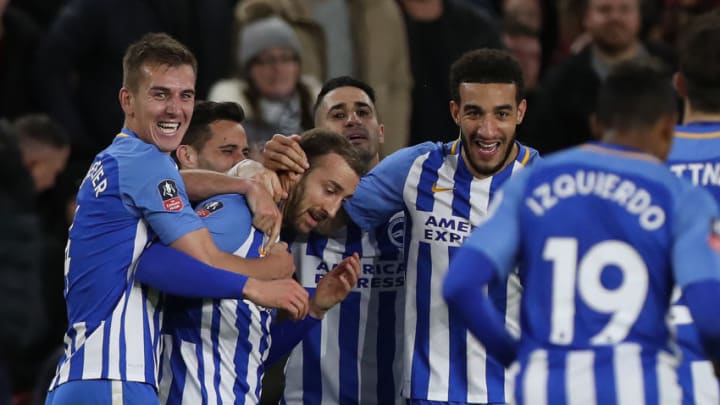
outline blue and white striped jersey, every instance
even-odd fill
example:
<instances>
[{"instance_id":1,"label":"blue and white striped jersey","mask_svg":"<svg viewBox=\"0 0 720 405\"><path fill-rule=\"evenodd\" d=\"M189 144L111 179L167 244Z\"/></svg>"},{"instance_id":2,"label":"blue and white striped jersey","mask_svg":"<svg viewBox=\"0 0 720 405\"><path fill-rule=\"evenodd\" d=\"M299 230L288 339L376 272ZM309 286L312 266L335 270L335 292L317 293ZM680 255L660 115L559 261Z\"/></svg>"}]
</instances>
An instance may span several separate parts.
<instances>
[{"instance_id":1,"label":"blue and white striped jersey","mask_svg":"<svg viewBox=\"0 0 720 405\"><path fill-rule=\"evenodd\" d=\"M513 270L518 262L523 290L521 310L522 334L518 355L520 366L515 392L518 404L680 404L680 392L675 371L676 362L671 350L671 338L666 321L674 285L684 286L706 280L720 280L720 255L710 246L720 241L718 230L718 209L708 193L676 177L658 160L645 153L614 145L591 143L547 158L508 183L495 200L498 205L485 224L477 228L464 247L479 251L491 260L502 276Z\"/></svg>"},{"instance_id":2,"label":"blue and white striped jersey","mask_svg":"<svg viewBox=\"0 0 720 405\"><path fill-rule=\"evenodd\" d=\"M269 330L274 311L256 305L246 300L191 299L167 296L164 311L162 368L160 372L159 395L161 404L259 404L262 376L264 371L263 362L267 357L270 344ZM243 196L234 194L216 196L198 205L196 211L208 228L219 249L246 258L257 258L261 256L263 234L252 226L252 215Z\"/></svg>"},{"instance_id":3,"label":"blue and white striped jersey","mask_svg":"<svg viewBox=\"0 0 720 405\"><path fill-rule=\"evenodd\" d=\"M329 239L314 233L297 239L291 246L295 258L297 278L312 294L319 280L346 257L357 251L361 257L361 274L357 284L345 300L327 312L319 328L314 328L291 353L286 368L286 380L283 402L289 404L387 404L400 403L401 355L403 324L405 269L402 254L404 223L403 213L399 212L385 224L371 232L364 232L353 224L338 231L334 237Z\"/></svg>"},{"instance_id":4,"label":"blue and white striped jersey","mask_svg":"<svg viewBox=\"0 0 720 405\"><path fill-rule=\"evenodd\" d=\"M720 204L720 123L708 123L691 124L677 127L672 149L668 158L668 166L676 175L685 178L709 191ZM678 290L678 300L672 309L671 321L675 328L677 342L681 352L681 362L678 368L678 378L683 391L683 404L720 404L720 386L713 370L712 365L705 355L696 329L693 324L691 316Z\"/></svg>"},{"instance_id":5,"label":"blue and white striped jersey","mask_svg":"<svg viewBox=\"0 0 720 405\"><path fill-rule=\"evenodd\" d=\"M68 381L104 379L141 382L156 385L159 331L162 319L159 294L135 282L133 276L134 264L149 240L156 236L167 245L189 232L201 228L202 223L187 202L183 182L172 159L152 145L142 141L131 131L123 129L110 146L97 155L79 189L75 217L69 232L65 264L65 295L70 326L64 338L65 352L58 365L57 374L51 383L50 390Z\"/></svg>"},{"instance_id":6,"label":"blue and white striped jersey","mask_svg":"<svg viewBox=\"0 0 720 405\"><path fill-rule=\"evenodd\" d=\"M507 402L510 389L504 367L486 355L484 347L472 336L458 318L450 314L441 292L450 257L487 213L488 204L495 191L512 175L539 156L536 151L519 144L519 153L515 161L494 176L482 179L473 178L461 155L461 141L444 144L425 143L401 150L387 157L362 179L353 197L345 206L352 219L364 229L372 229L388 221L392 215L401 210L405 212L404 250L406 262L406 287L402 395L407 398L437 401L451 401L475 403ZM496 306L504 313L509 327L517 330L517 314L519 302L519 288L515 277L510 277L490 287L490 293Z\"/></svg>"}]
</instances>

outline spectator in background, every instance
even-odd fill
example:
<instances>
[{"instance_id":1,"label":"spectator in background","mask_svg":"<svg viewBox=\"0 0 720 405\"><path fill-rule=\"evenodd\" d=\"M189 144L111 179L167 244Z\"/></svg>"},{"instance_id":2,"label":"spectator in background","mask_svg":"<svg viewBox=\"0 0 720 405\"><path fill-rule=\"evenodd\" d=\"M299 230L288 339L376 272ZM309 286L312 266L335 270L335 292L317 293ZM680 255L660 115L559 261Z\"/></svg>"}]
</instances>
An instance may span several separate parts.
<instances>
[{"instance_id":1,"label":"spectator in background","mask_svg":"<svg viewBox=\"0 0 720 405\"><path fill-rule=\"evenodd\" d=\"M36 193L46 191L55 185L56 178L64 169L70 153L70 147L64 130L48 116L43 114L33 114L20 117L13 123L18 135L19 145L24 167L31 175Z\"/></svg>"},{"instance_id":2,"label":"spectator in background","mask_svg":"<svg viewBox=\"0 0 720 405\"><path fill-rule=\"evenodd\" d=\"M367 83L376 90L378 115L385 124L387 139L380 152L385 155L408 144L412 79L405 31L399 6L393 1L385 0L310 0L302 1L280 0L244 0L238 7L238 18L242 23L260 15L276 14L286 20L294 29L300 41L303 59L302 71L324 81L339 75L350 75Z\"/></svg>"},{"instance_id":3,"label":"spectator in background","mask_svg":"<svg viewBox=\"0 0 720 405\"><path fill-rule=\"evenodd\" d=\"M39 26L42 32L46 32L64 5L69 0L15 0L12 7L16 7L29 15Z\"/></svg>"},{"instance_id":4,"label":"spectator in background","mask_svg":"<svg viewBox=\"0 0 720 405\"><path fill-rule=\"evenodd\" d=\"M517 61L521 68L525 85L525 98L527 102L528 108L522 123L518 127L516 134L519 141L533 146L533 135L530 131L537 116L535 113L538 109L536 103L536 87L538 83L542 61L542 48L537 30L507 15L504 21L502 38L504 46Z\"/></svg>"},{"instance_id":5,"label":"spectator in background","mask_svg":"<svg viewBox=\"0 0 720 405\"><path fill-rule=\"evenodd\" d=\"M191 49L198 59L201 68L198 73L197 95L200 99L205 97L210 85L224 75L229 64L233 5L225 0L207 0L200 2L189 0L70 0L62 10L39 47L34 68L35 95L42 108L64 127L72 137L73 159L88 165L94 155L111 142L123 120L122 110L117 106L118 88L122 80L122 67L119 62L128 46L147 32L165 32L178 39Z\"/></svg>"},{"instance_id":6,"label":"spectator in background","mask_svg":"<svg viewBox=\"0 0 720 405\"><path fill-rule=\"evenodd\" d=\"M9 0L0 0L0 116L12 120L23 114L35 111L36 107L31 98L32 92L28 91L32 84L32 79L28 66L32 66L33 53L40 37L40 29L28 15L13 5L9 5Z\"/></svg>"},{"instance_id":7,"label":"spectator in background","mask_svg":"<svg viewBox=\"0 0 720 405\"><path fill-rule=\"evenodd\" d=\"M480 10L458 0L400 0L405 19L413 80L410 144L415 145L429 140L447 142L457 138L457 126L448 111L448 102L450 98L450 91L447 81L451 64L466 51L478 48L501 48L499 30L490 16Z\"/></svg>"},{"instance_id":8,"label":"spectator in background","mask_svg":"<svg viewBox=\"0 0 720 405\"><path fill-rule=\"evenodd\" d=\"M0 245L0 296L3 300L0 309L0 371L2 375L3 362L8 378L1 382L12 380L13 390L20 391L30 390L34 381L37 363L43 359L33 352L46 329L40 280L42 269L47 265L44 261L44 252L46 245L36 207L36 195L53 185L57 175L64 167L69 151L68 142L63 131L46 116L32 115L19 118L12 126L3 120L0 126L0 172L5 174L0 181L0 209L6 215L0 226L0 233L3 239ZM2 388L0 388L0 404L2 400Z\"/></svg>"},{"instance_id":9,"label":"spectator in background","mask_svg":"<svg viewBox=\"0 0 720 405\"><path fill-rule=\"evenodd\" d=\"M262 161L262 151L264 143L277 133L294 134L313 128L312 107L314 99L319 91L320 85L314 77L300 74L302 56L299 42L291 27L283 20L275 15L247 23L240 30L237 58L241 77L219 81L212 86L208 99L218 101L232 101L238 103L246 113L245 125L250 148L250 157L255 160Z\"/></svg>"},{"instance_id":10,"label":"spectator in background","mask_svg":"<svg viewBox=\"0 0 720 405\"><path fill-rule=\"evenodd\" d=\"M571 57L551 70L542 82L537 100L537 119L534 128L528 129L538 136L533 145L542 153L552 152L582 143L592 139L589 118L595 110L595 102L599 87L614 66L623 61L649 56L655 56L671 67L675 66L675 58L671 50L660 46L642 42L639 35L641 26L641 0L588 0L584 15L584 25L591 38L591 43L580 53Z\"/></svg>"}]
</instances>

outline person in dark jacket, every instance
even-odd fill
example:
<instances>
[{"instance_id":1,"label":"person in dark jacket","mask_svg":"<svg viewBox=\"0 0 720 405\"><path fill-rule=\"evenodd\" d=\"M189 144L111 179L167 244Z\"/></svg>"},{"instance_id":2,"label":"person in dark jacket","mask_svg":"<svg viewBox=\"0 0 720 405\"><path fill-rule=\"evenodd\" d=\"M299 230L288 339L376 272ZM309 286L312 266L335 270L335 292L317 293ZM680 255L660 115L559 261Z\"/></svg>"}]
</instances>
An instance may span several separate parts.
<instances>
[{"instance_id":1,"label":"person in dark jacket","mask_svg":"<svg viewBox=\"0 0 720 405\"><path fill-rule=\"evenodd\" d=\"M641 41L640 37L641 19L640 0L588 0L584 16L584 25L591 37L591 43L583 50L549 71L545 79L541 82L536 104L528 108L538 109L534 111L536 118L528 132L531 138L527 139L528 144L545 154L567 148L594 139L591 131L590 118L595 109L595 102L600 86L614 66L621 62L633 59L651 56L658 58L670 68L675 67L676 61L674 53L669 49Z\"/></svg>"},{"instance_id":2,"label":"person in dark jacket","mask_svg":"<svg viewBox=\"0 0 720 405\"><path fill-rule=\"evenodd\" d=\"M479 48L501 48L500 32L490 15L477 8L460 0L434 0L430 1L402 0L401 4L405 18L410 53L411 67L414 83L412 98L410 141L411 146L429 140L447 142L457 137L457 126L448 112L448 104L450 100L450 90L447 80L452 62L459 58L466 51Z\"/></svg>"},{"instance_id":3,"label":"person in dark jacket","mask_svg":"<svg viewBox=\"0 0 720 405\"><path fill-rule=\"evenodd\" d=\"M63 9L39 47L34 68L35 93L46 112L63 125L71 136L73 145L73 160L82 160L88 165L94 155L111 142L123 120L123 114L117 104L118 88L122 81L122 66L119 62L128 46L147 32L166 32L190 48L197 58L200 66L196 89L198 99L205 98L210 85L229 72L231 51L233 0L206 0L201 2L192 0L70 0Z\"/></svg>"}]
</instances>

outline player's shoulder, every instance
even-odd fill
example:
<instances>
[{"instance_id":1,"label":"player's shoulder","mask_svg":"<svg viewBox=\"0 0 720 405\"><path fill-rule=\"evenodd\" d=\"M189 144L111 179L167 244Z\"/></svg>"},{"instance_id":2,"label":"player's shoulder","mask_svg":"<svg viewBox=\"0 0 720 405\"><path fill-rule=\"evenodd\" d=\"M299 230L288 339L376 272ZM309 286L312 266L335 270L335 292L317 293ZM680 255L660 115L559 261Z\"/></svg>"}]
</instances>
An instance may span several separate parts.
<instances>
[{"instance_id":1,"label":"player's shoulder","mask_svg":"<svg viewBox=\"0 0 720 405\"><path fill-rule=\"evenodd\" d=\"M169 155L160 151L156 146L145 142L136 137L120 133L113 141L111 145L98 155L105 161L112 160L116 162L118 169L123 172L136 173L149 177L156 173L161 173L168 172L177 173L177 166Z\"/></svg>"},{"instance_id":2,"label":"player's shoulder","mask_svg":"<svg viewBox=\"0 0 720 405\"><path fill-rule=\"evenodd\" d=\"M220 194L205 200L196 205L195 211L203 219L211 217L213 218L231 216L251 216L247 202L244 196L239 194Z\"/></svg>"},{"instance_id":3,"label":"player's shoulder","mask_svg":"<svg viewBox=\"0 0 720 405\"><path fill-rule=\"evenodd\" d=\"M516 141L518 148L518 154L515 161L520 163L521 165L526 166L531 165L542 159L539 152L535 149L531 147Z\"/></svg>"}]
</instances>

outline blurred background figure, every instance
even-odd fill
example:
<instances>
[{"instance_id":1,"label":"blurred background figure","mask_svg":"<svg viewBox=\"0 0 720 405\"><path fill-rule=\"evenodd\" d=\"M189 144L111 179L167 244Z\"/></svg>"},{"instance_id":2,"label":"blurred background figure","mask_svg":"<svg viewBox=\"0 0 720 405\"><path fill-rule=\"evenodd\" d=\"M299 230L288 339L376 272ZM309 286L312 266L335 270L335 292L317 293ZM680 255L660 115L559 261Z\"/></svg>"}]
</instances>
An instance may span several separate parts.
<instances>
[{"instance_id":1,"label":"blurred background figure","mask_svg":"<svg viewBox=\"0 0 720 405\"><path fill-rule=\"evenodd\" d=\"M233 2L226 0L206 0L201 2L192 0L69 0L55 20L40 45L35 62L34 77L34 94L43 109L65 128L71 137L73 148L72 160L85 162L87 166L94 155L112 141L122 123L122 110L117 106L118 88L122 81L122 57L128 45L148 32L166 32L190 48L198 59L199 67L196 89L198 99L205 98L210 85L228 73L231 47Z\"/></svg>"},{"instance_id":2,"label":"blurred background figure","mask_svg":"<svg viewBox=\"0 0 720 405\"><path fill-rule=\"evenodd\" d=\"M412 80L405 29L401 12L397 3L389 0L244 0L239 3L238 16L240 23L259 15L277 15L289 23L300 41L303 60L302 71L317 78L321 82L342 75L354 76L376 89L378 116L384 122L387 136L381 152L385 155L408 144L411 103Z\"/></svg>"},{"instance_id":3,"label":"blurred background figure","mask_svg":"<svg viewBox=\"0 0 720 405\"><path fill-rule=\"evenodd\" d=\"M533 137L530 132L534 125L534 120L538 118L535 113L538 109L536 95L536 90L539 80L541 69L543 52L538 30L514 18L506 16L503 23L502 40L505 47L518 62L522 71L525 89L525 97L528 107L523 122L518 126L516 134L517 139L526 143L532 141Z\"/></svg>"},{"instance_id":4,"label":"blurred background figure","mask_svg":"<svg viewBox=\"0 0 720 405\"><path fill-rule=\"evenodd\" d=\"M239 67L239 77L221 80L212 86L208 98L214 101L232 101L240 104L246 115L243 124L247 133L251 159L262 161L262 150L265 142L278 133L289 135L300 133L313 127L312 106L320 88L320 84L317 79L309 75L301 75L301 62L302 58L299 40L288 23L276 16L270 16L246 23L242 27L239 34L239 48L237 54L237 63Z\"/></svg>"},{"instance_id":5,"label":"blurred background figure","mask_svg":"<svg viewBox=\"0 0 720 405\"><path fill-rule=\"evenodd\" d=\"M29 66L32 66L33 58L37 43L40 39L41 33L40 29L30 16L13 5L9 5L9 0L0 0L0 117L12 119L29 112L38 111L31 97L32 78Z\"/></svg>"},{"instance_id":6,"label":"blurred background figure","mask_svg":"<svg viewBox=\"0 0 720 405\"><path fill-rule=\"evenodd\" d=\"M673 51L667 47L641 40L641 0L587 0L583 15L583 25L589 36L590 42L580 53L571 56L548 72L547 76L542 80L536 103L539 110L533 128L528 128L533 138L529 143L545 154L583 143L593 138L590 126L590 116L595 110L595 100L600 86L614 66L621 62L642 57L653 56L659 59L671 68L675 67L676 59Z\"/></svg>"},{"instance_id":7,"label":"blurred background figure","mask_svg":"<svg viewBox=\"0 0 720 405\"><path fill-rule=\"evenodd\" d=\"M449 112L450 90L447 80L451 64L467 51L479 48L501 48L499 28L491 16L480 8L471 6L460 0L400 0L405 19L413 80L411 125L410 126L410 144L413 145L427 141L440 141L445 142L458 138L457 127ZM395 136L393 132L387 131L390 137Z\"/></svg>"},{"instance_id":8,"label":"blurred background figure","mask_svg":"<svg viewBox=\"0 0 720 405\"><path fill-rule=\"evenodd\" d=\"M45 269L56 271L62 276L58 268L50 263L47 254L48 242L38 210L39 205L38 195L53 186L58 175L64 168L70 151L67 137L60 127L46 115L27 115L19 117L12 126L6 121L0 121L0 172L4 173L0 182L0 208L6 217L0 223L0 298L0 370L5 365L6 380L0 377L0 384L8 382L14 392L29 392L33 387L40 364L52 349L42 345L48 331L42 282ZM56 335L51 344L53 348L61 342L61 335Z\"/></svg>"}]
</instances>

